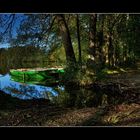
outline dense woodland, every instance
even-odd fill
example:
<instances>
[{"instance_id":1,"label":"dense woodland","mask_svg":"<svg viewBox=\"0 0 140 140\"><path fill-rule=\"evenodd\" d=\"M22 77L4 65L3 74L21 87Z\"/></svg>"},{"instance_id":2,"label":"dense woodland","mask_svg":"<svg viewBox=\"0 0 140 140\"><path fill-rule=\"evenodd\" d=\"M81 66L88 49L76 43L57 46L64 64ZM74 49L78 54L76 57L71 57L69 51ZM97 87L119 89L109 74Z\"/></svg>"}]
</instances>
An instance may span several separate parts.
<instances>
[{"instance_id":1,"label":"dense woodland","mask_svg":"<svg viewBox=\"0 0 140 140\"><path fill-rule=\"evenodd\" d=\"M107 98L107 102L111 104L120 104L127 101L127 102L132 104L131 96L126 96L130 93L138 93L138 90L131 87L131 83L128 83L130 87L125 90L127 88L123 85L129 81L123 81L117 79L120 73L125 75L122 78L126 77L126 73L131 69L139 70L137 64L140 60L140 14L103 14L93 13L89 14L0 14L0 43L9 43L11 47L5 48L0 48L0 73L6 74L2 68L4 66L7 72L12 68L16 68L31 67L26 63L33 63L35 67L50 67L61 66L65 68L65 73L62 81L71 95L70 99L73 103L75 98L79 100L72 104L72 105L76 104L85 106L85 104L90 106L94 104L92 92L89 93L83 92L83 95L75 95L70 89L78 86L88 88L96 88L93 90L100 92L99 89L106 92L107 97L101 97L101 94L96 95L100 98L100 106L103 102L103 98ZM81 103L83 96L85 96L89 103ZM61 94L62 98L59 102L64 99L63 103L69 101ZM135 96L136 98L135 103L139 103L139 94ZM114 74L118 74L115 80L113 76L110 79L110 74ZM136 85L140 83L133 83ZM124 86L122 89L119 87ZM133 89L136 92L132 92ZM117 101L121 98L121 101ZM139 75L135 76L138 78Z\"/></svg>"},{"instance_id":2,"label":"dense woodland","mask_svg":"<svg viewBox=\"0 0 140 140\"><path fill-rule=\"evenodd\" d=\"M22 22L18 23L20 27L18 28L17 32L17 36L12 38L13 30L17 30L14 24L18 19L20 15L1 15L1 28L4 28L1 31L1 42L7 40L10 42L10 48L6 49L1 49L0 52L1 62L4 58L4 61L13 61L18 60L22 61L31 60L47 60L60 62L62 64L67 66L71 65L77 65L86 66L96 71L103 69L106 67L112 68L130 65L135 63L135 62L139 56L140 51L139 46L140 23L140 19L139 15L127 14L64 14L50 14L34 14L30 15L21 15L23 17Z\"/></svg>"}]
</instances>

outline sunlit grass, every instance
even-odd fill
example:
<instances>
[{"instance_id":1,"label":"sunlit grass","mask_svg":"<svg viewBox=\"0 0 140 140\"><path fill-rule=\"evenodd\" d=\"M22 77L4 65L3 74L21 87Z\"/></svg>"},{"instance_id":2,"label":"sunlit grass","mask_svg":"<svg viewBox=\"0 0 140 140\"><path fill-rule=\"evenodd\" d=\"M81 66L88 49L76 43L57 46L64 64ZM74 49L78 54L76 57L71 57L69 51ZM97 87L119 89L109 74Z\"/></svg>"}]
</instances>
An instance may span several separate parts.
<instances>
[{"instance_id":1,"label":"sunlit grass","mask_svg":"<svg viewBox=\"0 0 140 140\"><path fill-rule=\"evenodd\" d=\"M108 69L106 68L101 71L105 74L118 74L124 72L128 72L122 68L110 69Z\"/></svg>"}]
</instances>

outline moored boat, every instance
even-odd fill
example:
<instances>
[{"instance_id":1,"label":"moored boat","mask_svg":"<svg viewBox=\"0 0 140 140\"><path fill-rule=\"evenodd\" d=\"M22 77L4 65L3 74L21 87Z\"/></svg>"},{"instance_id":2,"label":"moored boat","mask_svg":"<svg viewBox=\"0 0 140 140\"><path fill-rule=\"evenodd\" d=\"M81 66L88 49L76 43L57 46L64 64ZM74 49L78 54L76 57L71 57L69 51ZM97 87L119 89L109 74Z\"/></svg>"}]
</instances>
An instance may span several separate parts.
<instances>
[{"instance_id":1,"label":"moored boat","mask_svg":"<svg viewBox=\"0 0 140 140\"><path fill-rule=\"evenodd\" d=\"M48 82L46 81L51 82L58 82L58 81L64 72L64 69L62 68L38 68L32 69L29 68L25 69L11 69L10 71L11 79L15 81L25 82L25 83L29 82L27 83L37 83L41 82L40 83L45 81L46 84Z\"/></svg>"}]
</instances>

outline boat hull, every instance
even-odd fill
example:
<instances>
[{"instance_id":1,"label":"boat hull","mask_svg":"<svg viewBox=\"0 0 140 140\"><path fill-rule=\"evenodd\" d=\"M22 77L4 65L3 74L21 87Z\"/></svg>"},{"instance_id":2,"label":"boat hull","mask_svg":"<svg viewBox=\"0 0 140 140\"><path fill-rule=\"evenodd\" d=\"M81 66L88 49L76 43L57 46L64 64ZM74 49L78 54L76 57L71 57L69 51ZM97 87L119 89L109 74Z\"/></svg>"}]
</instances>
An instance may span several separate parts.
<instances>
[{"instance_id":1,"label":"boat hull","mask_svg":"<svg viewBox=\"0 0 140 140\"><path fill-rule=\"evenodd\" d=\"M64 70L62 69L58 70L60 69L47 69L45 70L39 70L41 71L33 70L25 70L27 71L23 70L25 71L17 70L10 70L11 79L18 82L30 83L35 84L44 83L42 84L58 83L58 82L60 79L60 78L64 72Z\"/></svg>"}]
</instances>

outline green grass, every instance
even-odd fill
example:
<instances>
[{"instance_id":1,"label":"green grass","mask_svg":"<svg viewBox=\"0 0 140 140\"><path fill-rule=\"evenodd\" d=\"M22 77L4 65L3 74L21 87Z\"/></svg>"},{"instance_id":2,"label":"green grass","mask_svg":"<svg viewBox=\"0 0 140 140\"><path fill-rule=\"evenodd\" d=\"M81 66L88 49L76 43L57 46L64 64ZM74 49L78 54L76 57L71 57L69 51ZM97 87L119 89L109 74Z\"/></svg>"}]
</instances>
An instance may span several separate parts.
<instances>
[{"instance_id":1,"label":"green grass","mask_svg":"<svg viewBox=\"0 0 140 140\"><path fill-rule=\"evenodd\" d=\"M116 74L125 72L127 71L122 68L118 68L110 69L106 68L101 71L102 72L105 74Z\"/></svg>"}]
</instances>

